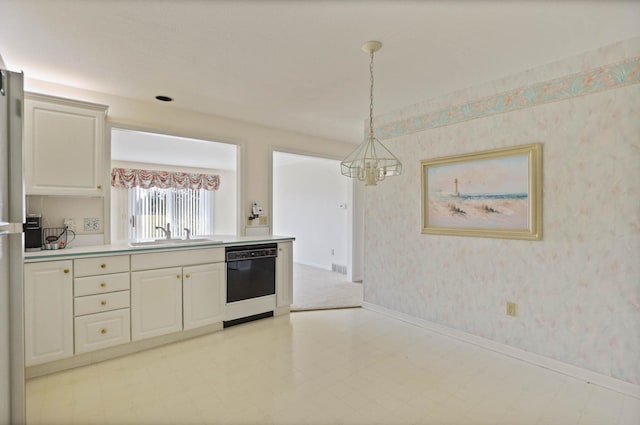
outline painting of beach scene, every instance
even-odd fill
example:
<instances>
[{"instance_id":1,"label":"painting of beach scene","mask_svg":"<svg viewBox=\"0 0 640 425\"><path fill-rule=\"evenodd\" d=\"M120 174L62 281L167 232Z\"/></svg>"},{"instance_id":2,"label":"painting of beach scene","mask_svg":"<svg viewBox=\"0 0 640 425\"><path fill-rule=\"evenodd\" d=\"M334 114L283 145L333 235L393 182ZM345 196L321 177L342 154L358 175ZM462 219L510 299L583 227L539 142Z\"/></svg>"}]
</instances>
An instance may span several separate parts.
<instances>
[{"instance_id":1,"label":"painting of beach scene","mask_svg":"<svg viewBox=\"0 0 640 425\"><path fill-rule=\"evenodd\" d=\"M423 215L423 233L427 233L529 239L540 239L540 159L541 143L516 147L455 156L422 161Z\"/></svg>"}]
</instances>

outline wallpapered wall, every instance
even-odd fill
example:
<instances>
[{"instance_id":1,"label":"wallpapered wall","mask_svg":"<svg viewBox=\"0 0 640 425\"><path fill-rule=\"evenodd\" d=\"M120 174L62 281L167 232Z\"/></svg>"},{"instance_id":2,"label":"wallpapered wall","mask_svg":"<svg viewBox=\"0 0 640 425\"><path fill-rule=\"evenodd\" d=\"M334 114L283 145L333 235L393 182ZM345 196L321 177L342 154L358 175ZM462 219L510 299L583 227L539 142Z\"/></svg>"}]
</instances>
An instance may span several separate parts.
<instances>
[{"instance_id":1,"label":"wallpapered wall","mask_svg":"<svg viewBox=\"0 0 640 425\"><path fill-rule=\"evenodd\" d=\"M379 133L385 144L403 161L404 173L366 190L365 255L365 301L373 304L525 350L635 384L640 383L640 139L640 37L608 47L395 112L377 118ZM543 142L543 241L530 241L430 235L421 235L420 160L523 144ZM505 301L518 303L518 317L505 316ZM504 101L510 92L518 107L506 107Z\"/></svg>"}]
</instances>

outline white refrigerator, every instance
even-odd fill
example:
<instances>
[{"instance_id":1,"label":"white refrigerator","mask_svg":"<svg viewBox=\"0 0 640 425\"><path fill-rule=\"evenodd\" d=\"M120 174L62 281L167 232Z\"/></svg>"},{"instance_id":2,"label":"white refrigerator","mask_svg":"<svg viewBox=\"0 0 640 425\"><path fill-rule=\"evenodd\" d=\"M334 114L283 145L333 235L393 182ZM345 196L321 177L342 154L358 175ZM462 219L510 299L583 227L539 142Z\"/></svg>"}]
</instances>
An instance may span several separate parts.
<instances>
[{"instance_id":1,"label":"white refrigerator","mask_svg":"<svg viewBox=\"0 0 640 425\"><path fill-rule=\"evenodd\" d=\"M24 338L23 287L23 271L24 249L23 224L25 220L25 205L23 171L22 122L23 110L23 74L0 69L0 424L25 424Z\"/></svg>"}]
</instances>

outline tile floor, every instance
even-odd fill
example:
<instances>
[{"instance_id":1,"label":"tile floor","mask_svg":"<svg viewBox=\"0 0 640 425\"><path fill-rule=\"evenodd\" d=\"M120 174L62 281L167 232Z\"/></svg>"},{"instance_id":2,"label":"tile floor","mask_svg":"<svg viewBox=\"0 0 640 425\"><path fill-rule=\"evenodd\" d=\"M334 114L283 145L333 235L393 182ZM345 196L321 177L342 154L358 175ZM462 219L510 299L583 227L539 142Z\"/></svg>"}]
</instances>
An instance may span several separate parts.
<instances>
[{"instance_id":1,"label":"tile floor","mask_svg":"<svg viewBox=\"0 0 640 425\"><path fill-rule=\"evenodd\" d=\"M543 424L640 424L640 400L592 385L439 335L366 309L352 309L300 312L241 325L209 335L97 364L30 380L27 384L27 424L411 424L490 424L494 425Z\"/></svg>"},{"instance_id":2,"label":"tile floor","mask_svg":"<svg viewBox=\"0 0 640 425\"><path fill-rule=\"evenodd\" d=\"M362 283L354 283L349 280L346 275L330 271L297 263L293 263L293 299L292 310L303 310L329 308L337 308L361 306L363 299L363 287Z\"/></svg>"}]
</instances>

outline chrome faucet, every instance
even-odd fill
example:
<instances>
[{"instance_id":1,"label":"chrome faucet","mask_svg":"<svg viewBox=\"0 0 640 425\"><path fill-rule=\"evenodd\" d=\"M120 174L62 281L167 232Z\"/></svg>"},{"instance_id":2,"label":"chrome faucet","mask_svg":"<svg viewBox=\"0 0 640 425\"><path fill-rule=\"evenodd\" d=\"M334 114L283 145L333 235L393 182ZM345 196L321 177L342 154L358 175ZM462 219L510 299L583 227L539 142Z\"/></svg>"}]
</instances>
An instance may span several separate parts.
<instances>
[{"instance_id":1,"label":"chrome faucet","mask_svg":"<svg viewBox=\"0 0 640 425\"><path fill-rule=\"evenodd\" d=\"M186 240L189 240L190 238L191 230L187 228L184 228L184 229L186 233Z\"/></svg>"},{"instance_id":2,"label":"chrome faucet","mask_svg":"<svg viewBox=\"0 0 640 425\"><path fill-rule=\"evenodd\" d=\"M166 229L160 226L156 226L155 229L157 229L161 230L164 234L167 240L170 240L172 237L170 223L167 223L166 225Z\"/></svg>"}]
</instances>

